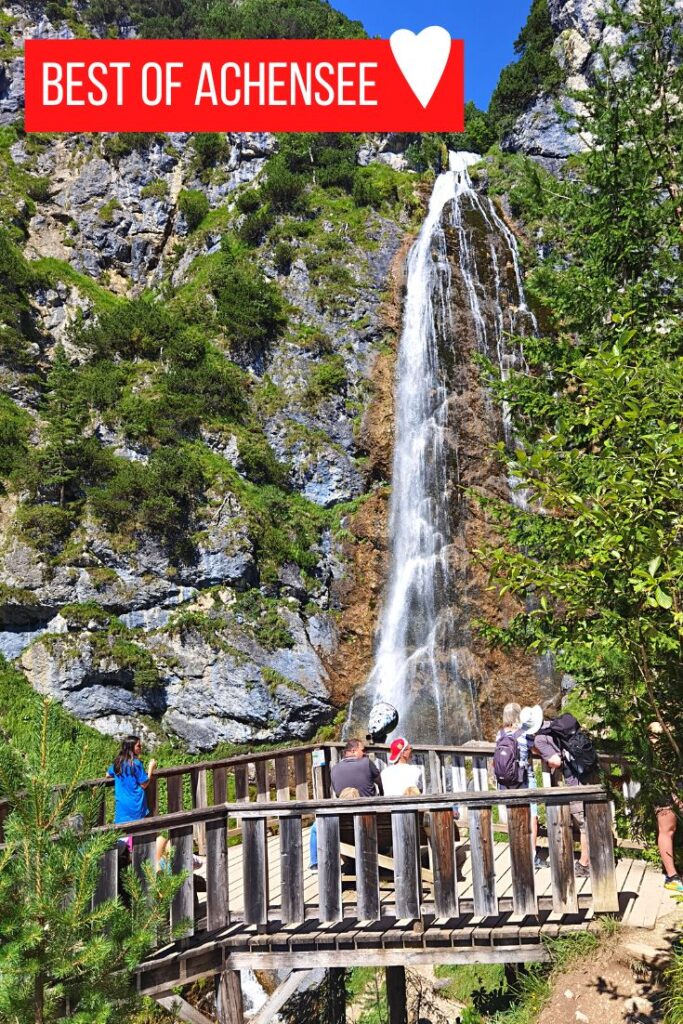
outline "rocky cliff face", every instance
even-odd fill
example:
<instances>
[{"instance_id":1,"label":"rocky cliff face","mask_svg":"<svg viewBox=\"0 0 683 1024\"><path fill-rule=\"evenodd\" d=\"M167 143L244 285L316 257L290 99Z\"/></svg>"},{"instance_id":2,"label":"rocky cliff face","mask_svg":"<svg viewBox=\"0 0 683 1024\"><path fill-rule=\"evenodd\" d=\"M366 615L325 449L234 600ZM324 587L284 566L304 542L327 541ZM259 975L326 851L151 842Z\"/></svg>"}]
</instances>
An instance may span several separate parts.
<instances>
[{"instance_id":1,"label":"rocky cliff face","mask_svg":"<svg viewBox=\"0 0 683 1024\"><path fill-rule=\"evenodd\" d=\"M558 97L540 95L517 121L513 129L504 139L503 148L512 152L521 152L546 162L551 169L555 162L590 147L591 139L584 136L570 133L571 117L580 110L580 103L567 93L586 89L593 83L595 71L600 61L599 50L606 46L617 46L623 41L620 31L606 24L602 13L605 7L601 0L548 0L548 8L553 29L556 35L553 53L564 74L565 84ZM628 0L624 9L632 12L639 0ZM569 125L557 112L558 104L569 116ZM683 0L677 0L677 6L683 16Z\"/></svg>"},{"instance_id":2,"label":"rocky cliff face","mask_svg":"<svg viewBox=\"0 0 683 1024\"><path fill-rule=\"evenodd\" d=\"M257 508L246 501L255 491L241 433L205 421L196 442L215 477L186 524L192 552L178 559L158 537L141 529L118 535L87 511L61 550L48 552L19 523L26 495L9 486L2 502L0 568L0 652L20 666L34 686L104 732L118 734L131 730L177 737L191 750L207 750L222 741L256 742L309 736L330 718L367 669L380 573L365 580L359 550L381 562L382 530L367 523L382 520L387 465L374 441L390 437L392 328L384 305L390 270L409 227L407 215L352 209L352 225L342 204L322 197L292 243L289 266L278 265L270 244L255 245L252 257L267 281L278 286L288 307L288 329L263 357L242 358L253 416L266 446L284 473L282 498L315 528L316 539L300 561L283 559L276 574L264 571ZM228 133L223 154L208 170L200 166L191 136L176 133L133 144L124 136L30 137L15 130L23 105L22 38L72 36L75 26L51 22L45 14L13 5L5 10L7 42L0 67L0 110L5 182L0 192L25 255L50 278L31 292L29 367L7 364L0 368L3 392L31 417L33 444L41 437L41 390L59 342L75 367L86 358L74 340L73 323L95 322L104 302L152 292L156 302L196 283L198 272L242 218L234 199L261 175L278 146L274 136ZM126 433L111 417L93 415L86 429L102 446L130 464L149 465L155 445ZM209 212L201 229L194 229L178 207L182 190L205 195ZM37 200L26 199L15 185L24 176L44 182ZM360 515L368 498L375 514ZM369 419L370 398L380 392Z\"/></svg>"}]
</instances>

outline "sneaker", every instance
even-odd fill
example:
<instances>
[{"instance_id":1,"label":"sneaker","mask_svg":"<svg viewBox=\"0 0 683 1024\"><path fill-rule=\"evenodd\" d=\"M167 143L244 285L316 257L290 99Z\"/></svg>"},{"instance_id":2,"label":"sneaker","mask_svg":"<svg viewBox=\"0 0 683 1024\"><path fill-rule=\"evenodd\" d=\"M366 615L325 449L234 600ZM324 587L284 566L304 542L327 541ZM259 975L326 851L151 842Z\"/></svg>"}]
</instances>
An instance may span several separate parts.
<instances>
[{"instance_id":1,"label":"sneaker","mask_svg":"<svg viewBox=\"0 0 683 1024\"><path fill-rule=\"evenodd\" d=\"M674 892L683 893L683 883L679 875L665 876L664 888Z\"/></svg>"},{"instance_id":2,"label":"sneaker","mask_svg":"<svg viewBox=\"0 0 683 1024\"><path fill-rule=\"evenodd\" d=\"M318 868L318 865L316 864L311 864L309 868L310 871L313 872L317 872Z\"/></svg>"},{"instance_id":3,"label":"sneaker","mask_svg":"<svg viewBox=\"0 0 683 1024\"><path fill-rule=\"evenodd\" d=\"M584 865L579 861L575 861L575 876L578 878L590 878L590 869L588 865Z\"/></svg>"},{"instance_id":4,"label":"sneaker","mask_svg":"<svg viewBox=\"0 0 683 1024\"><path fill-rule=\"evenodd\" d=\"M537 853L534 858L534 870L537 871L547 866L543 858Z\"/></svg>"}]
</instances>

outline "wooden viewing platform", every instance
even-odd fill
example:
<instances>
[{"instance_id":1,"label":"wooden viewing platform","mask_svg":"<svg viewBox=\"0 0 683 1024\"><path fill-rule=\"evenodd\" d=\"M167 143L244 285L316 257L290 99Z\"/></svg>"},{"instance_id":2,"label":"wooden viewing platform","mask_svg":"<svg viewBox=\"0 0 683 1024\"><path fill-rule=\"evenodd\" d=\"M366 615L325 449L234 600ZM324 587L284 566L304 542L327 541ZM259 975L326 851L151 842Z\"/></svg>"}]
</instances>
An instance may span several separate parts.
<instances>
[{"instance_id":1,"label":"wooden viewing platform","mask_svg":"<svg viewBox=\"0 0 683 1024\"><path fill-rule=\"evenodd\" d=\"M340 743L320 747L310 745L161 770L149 795L154 816L115 828L133 838L133 866L144 877L144 863L154 861L156 836L167 833L173 849L171 871L187 875L171 906L171 927L183 935L155 951L136 971L139 992L164 1000L171 989L211 975L229 979L222 1020L242 1024L239 969L337 969L359 965L401 969L410 964L516 962L546 959L545 938L588 927L593 915L631 913L641 894L653 903L653 877L631 860L615 865L612 796L603 786L553 787L546 775L540 789L502 792L493 789L492 744L415 748L415 760L424 765L425 795L413 797L378 797L348 801L330 798L329 768L340 757ZM574 879L574 848L569 803L579 795L584 805L590 856L590 879ZM119 883L119 852L116 847L104 856L96 903L117 896ZM547 830L547 862L534 872L529 802L535 802ZM312 819L318 823L318 872L308 869L308 840ZM107 827L110 780L95 780L85 786L102 788L101 828ZM192 868L195 843L206 860L199 869Z\"/></svg>"}]
</instances>

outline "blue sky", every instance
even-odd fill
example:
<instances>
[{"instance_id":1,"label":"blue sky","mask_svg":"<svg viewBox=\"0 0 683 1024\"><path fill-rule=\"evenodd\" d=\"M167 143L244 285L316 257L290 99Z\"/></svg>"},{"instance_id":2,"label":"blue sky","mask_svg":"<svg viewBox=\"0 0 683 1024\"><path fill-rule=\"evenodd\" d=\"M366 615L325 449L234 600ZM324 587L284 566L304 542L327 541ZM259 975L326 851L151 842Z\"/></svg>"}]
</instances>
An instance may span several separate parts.
<instances>
[{"instance_id":1,"label":"blue sky","mask_svg":"<svg viewBox=\"0 0 683 1024\"><path fill-rule=\"evenodd\" d=\"M531 5L531 0L433 0L331 0L332 6L353 18L361 21L370 35L388 38L395 29L407 28L417 32L431 25L440 25L447 29L453 38L464 38L465 44L466 99L473 99L479 107L486 108L502 67L514 58L513 43L525 21Z\"/></svg>"}]
</instances>

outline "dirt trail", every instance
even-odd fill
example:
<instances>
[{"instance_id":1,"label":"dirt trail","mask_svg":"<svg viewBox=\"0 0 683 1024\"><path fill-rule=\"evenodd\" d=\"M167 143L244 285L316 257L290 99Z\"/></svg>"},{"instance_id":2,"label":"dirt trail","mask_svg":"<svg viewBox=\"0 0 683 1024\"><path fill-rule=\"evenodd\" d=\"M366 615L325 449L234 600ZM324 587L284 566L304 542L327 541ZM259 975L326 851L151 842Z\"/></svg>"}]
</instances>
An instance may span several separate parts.
<instances>
[{"instance_id":1,"label":"dirt trail","mask_svg":"<svg viewBox=\"0 0 683 1024\"><path fill-rule=\"evenodd\" d=\"M664 1019L662 974L670 956L672 944L680 936L683 929L683 908L672 903L673 912L659 919L654 930L623 928L595 954L578 963L572 964L567 971L559 974L553 979L553 995L538 1018L537 1024L656 1024Z\"/></svg>"}]
</instances>

